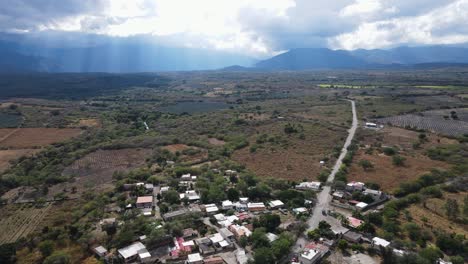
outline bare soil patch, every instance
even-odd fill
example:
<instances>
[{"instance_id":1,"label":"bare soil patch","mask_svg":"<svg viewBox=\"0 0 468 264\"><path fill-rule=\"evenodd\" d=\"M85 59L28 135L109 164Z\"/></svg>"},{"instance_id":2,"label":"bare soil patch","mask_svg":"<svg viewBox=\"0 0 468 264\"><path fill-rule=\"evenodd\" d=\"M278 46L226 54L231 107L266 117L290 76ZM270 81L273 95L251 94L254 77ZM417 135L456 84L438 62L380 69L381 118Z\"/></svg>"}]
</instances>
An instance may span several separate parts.
<instances>
[{"instance_id":1,"label":"bare soil patch","mask_svg":"<svg viewBox=\"0 0 468 264\"><path fill-rule=\"evenodd\" d=\"M146 159L151 153L151 149L121 149L117 150L99 150L89 154L75 162L64 170L62 174L68 176L74 176L75 181L82 183L79 185L94 185L108 183L112 181L112 174L117 171L128 171L138 167L144 165Z\"/></svg>"},{"instance_id":2,"label":"bare soil patch","mask_svg":"<svg viewBox=\"0 0 468 264\"><path fill-rule=\"evenodd\" d=\"M7 134L3 137L3 141L0 141L0 147L13 148L19 149L24 148L28 148L41 147L66 140L79 135L83 131L75 128L65 128L61 129L55 128L20 128L12 133L8 134L11 130L0 129L0 134Z\"/></svg>"},{"instance_id":3,"label":"bare soil patch","mask_svg":"<svg viewBox=\"0 0 468 264\"><path fill-rule=\"evenodd\" d=\"M4 171L10 167L10 161L17 159L23 156L29 156L39 151L38 149L17 149L15 150L0 150L0 173Z\"/></svg>"},{"instance_id":4,"label":"bare soil patch","mask_svg":"<svg viewBox=\"0 0 468 264\"><path fill-rule=\"evenodd\" d=\"M101 125L101 123L99 119L91 118L89 119L80 119L78 122L78 126L81 127L83 126L88 127L100 127Z\"/></svg>"},{"instance_id":5,"label":"bare soil patch","mask_svg":"<svg viewBox=\"0 0 468 264\"><path fill-rule=\"evenodd\" d=\"M417 179L423 174L434 168L439 168L446 169L450 167L450 165L444 162L436 161L432 160L427 157L422 155L408 156L403 156L406 158L405 165L406 166L400 167L393 165L391 156L387 156L383 154L365 154L361 148L354 157L354 161L349 171L348 177L348 181L352 181L373 182L379 184L384 191L391 191L398 187L400 183L407 181L412 181ZM358 165L359 161L364 159L369 161L374 165L373 169L366 171Z\"/></svg>"},{"instance_id":6,"label":"bare soil patch","mask_svg":"<svg viewBox=\"0 0 468 264\"><path fill-rule=\"evenodd\" d=\"M217 146L220 146L225 145L226 142L222 140L215 138L209 138L208 141L210 144Z\"/></svg>"}]
</instances>

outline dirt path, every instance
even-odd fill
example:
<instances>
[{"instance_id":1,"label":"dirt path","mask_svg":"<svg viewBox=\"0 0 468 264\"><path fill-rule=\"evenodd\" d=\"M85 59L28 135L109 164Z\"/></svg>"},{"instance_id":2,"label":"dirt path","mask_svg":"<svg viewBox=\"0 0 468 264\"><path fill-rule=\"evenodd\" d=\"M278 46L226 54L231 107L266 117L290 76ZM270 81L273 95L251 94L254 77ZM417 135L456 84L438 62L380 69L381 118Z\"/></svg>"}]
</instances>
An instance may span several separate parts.
<instances>
[{"instance_id":1,"label":"dirt path","mask_svg":"<svg viewBox=\"0 0 468 264\"><path fill-rule=\"evenodd\" d=\"M7 139L12 135L19 130L20 127L19 127L15 129L6 135L4 137L0 138L0 143L1 143Z\"/></svg>"}]
</instances>

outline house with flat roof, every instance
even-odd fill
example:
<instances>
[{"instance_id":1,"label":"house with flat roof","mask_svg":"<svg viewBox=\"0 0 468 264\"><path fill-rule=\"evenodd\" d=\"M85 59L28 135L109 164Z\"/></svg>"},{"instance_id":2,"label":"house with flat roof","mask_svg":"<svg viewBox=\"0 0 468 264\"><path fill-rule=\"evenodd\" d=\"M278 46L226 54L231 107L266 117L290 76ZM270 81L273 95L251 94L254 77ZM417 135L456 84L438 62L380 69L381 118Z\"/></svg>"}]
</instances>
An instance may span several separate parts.
<instances>
[{"instance_id":1,"label":"house with flat roof","mask_svg":"<svg viewBox=\"0 0 468 264\"><path fill-rule=\"evenodd\" d=\"M361 234L351 231L346 231L348 232L344 233L343 238L344 239L349 242L353 243L357 243L361 242L362 236Z\"/></svg>"},{"instance_id":2,"label":"house with flat roof","mask_svg":"<svg viewBox=\"0 0 468 264\"><path fill-rule=\"evenodd\" d=\"M383 194L383 192L378 190L369 189L365 189L363 192L364 195L367 195L371 197L375 200L380 200Z\"/></svg>"},{"instance_id":3,"label":"house with flat roof","mask_svg":"<svg viewBox=\"0 0 468 264\"><path fill-rule=\"evenodd\" d=\"M296 189L301 190L312 190L316 191L320 190L322 184L323 183L314 181L312 182L302 182L295 186Z\"/></svg>"},{"instance_id":4,"label":"house with flat roof","mask_svg":"<svg viewBox=\"0 0 468 264\"><path fill-rule=\"evenodd\" d=\"M378 237L374 237L373 239L372 237L372 244L371 242L372 247L379 249L381 247L386 248L392 243L384 239Z\"/></svg>"},{"instance_id":5,"label":"house with flat roof","mask_svg":"<svg viewBox=\"0 0 468 264\"><path fill-rule=\"evenodd\" d=\"M203 264L203 257L199 254L201 253L196 253L192 254L189 254L186 262L188 264Z\"/></svg>"},{"instance_id":6,"label":"house with flat roof","mask_svg":"<svg viewBox=\"0 0 468 264\"><path fill-rule=\"evenodd\" d=\"M363 191L365 187L365 184L361 182L352 181L352 182L347 183L346 188L345 186L346 191L352 192L357 191Z\"/></svg>"},{"instance_id":7,"label":"house with flat roof","mask_svg":"<svg viewBox=\"0 0 468 264\"><path fill-rule=\"evenodd\" d=\"M216 214L219 210L217 206L214 204L206 204L205 206L204 204L205 211L207 214L212 215Z\"/></svg>"},{"instance_id":8,"label":"house with flat roof","mask_svg":"<svg viewBox=\"0 0 468 264\"><path fill-rule=\"evenodd\" d=\"M136 203L136 207L140 209L145 208L152 208L153 204L153 196L140 196L139 198L138 196Z\"/></svg>"},{"instance_id":9,"label":"house with flat roof","mask_svg":"<svg viewBox=\"0 0 468 264\"><path fill-rule=\"evenodd\" d=\"M185 208L181 208L181 209L169 212L166 213L162 216L165 221L167 221L178 218L183 217L190 212L186 209Z\"/></svg>"},{"instance_id":10,"label":"house with flat roof","mask_svg":"<svg viewBox=\"0 0 468 264\"><path fill-rule=\"evenodd\" d=\"M269 205L270 208L275 209L281 208L284 207L284 203L282 201L278 200L272 200L274 201L270 201L268 205Z\"/></svg>"},{"instance_id":11,"label":"house with flat roof","mask_svg":"<svg viewBox=\"0 0 468 264\"><path fill-rule=\"evenodd\" d=\"M224 210L228 210L233 209L234 206L232 202L233 201L227 200L223 201L222 202L222 209Z\"/></svg>"},{"instance_id":12,"label":"house with flat roof","mask_svg":"<svg viewBox=\"0 0 468 264\"><path fill-rule=\"evenodd\" d=\"M229 228L229 229L234 235L237 240L238 240L243 236L249 237L252 233L247 227L238 225L231 225Z\"/></svg>"},{"instance_id":13,"label":"house with flat roof","mask_svg":"<svg viewBox=\"0 0 468 264\"><path fill-rule=\"evenodd\" d=\"M125 262L129 262L134 261L140 259L140 261L143 257L143 259L147 258L151 256L144 245L140 242L136 242L128 246L118 250L119 255Z\"/></svg>"},{"instance_id":14,"label":"house with flat roof","mask_svg":"<svg viewBox=\"0 0 468 264\"><path fill-rule=\"evenodd\" d=\"M299 259L300 263L305 264L314 264L319 262L329 251L329 247L323 244L315 243L313 242L305 246L303 252L299 255Z\"/></svg>"},{"instance_id":15,"label":"house with flat roof","mask_svg":"<svg viewBox=\"0 0 468 264\"><path fill-rule=\"evenodd\" d=\"M248 203L247 206L248 210L252 212L258 211L262 211L266 210L265 204L262 202L259 202L255 203Z\"/></svg>"},{"instance_id":16,"label":"house with flat roof","mask_svg":"<svg viewBox=\"0 0 468 264\"><path fill-rule=\"evenodd\" d=\"M102 246L98 246L98 247L93 248L93 252L100 258L102 258L106 256L108 252L108 250Z\"/></svg>"}]
</instances>

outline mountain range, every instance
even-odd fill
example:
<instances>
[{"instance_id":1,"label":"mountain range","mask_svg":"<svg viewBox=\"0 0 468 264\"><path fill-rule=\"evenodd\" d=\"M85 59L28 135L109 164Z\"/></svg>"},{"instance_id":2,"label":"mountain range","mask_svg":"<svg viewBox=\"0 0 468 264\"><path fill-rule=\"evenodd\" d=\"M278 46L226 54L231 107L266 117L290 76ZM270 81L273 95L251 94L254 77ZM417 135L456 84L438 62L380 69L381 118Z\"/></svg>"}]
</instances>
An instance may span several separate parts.
<instances>
[{"instance_id":1,"label":"mountain range","mask_svg":"<svg viewBox=\"0 0 468 264\"><path fill-rule=\"evenodd\" d=\"M0 41L0 72L142 72L165 71L213 70L220 69L227 71L315 70L324 69L386 69L406 67L426 67L448 66L468 64L468 48L447 46L401 47L386 50L380 49L367 50L363 49L349 51L345 50L334 50L323 48L303 48L293 49L268 59L259 61L249 57L237 54L203 49L168 47L146 44L112 43L86 47L50 47L39 43L24 45L6 41Z\"/></svg>"}]
</instances>

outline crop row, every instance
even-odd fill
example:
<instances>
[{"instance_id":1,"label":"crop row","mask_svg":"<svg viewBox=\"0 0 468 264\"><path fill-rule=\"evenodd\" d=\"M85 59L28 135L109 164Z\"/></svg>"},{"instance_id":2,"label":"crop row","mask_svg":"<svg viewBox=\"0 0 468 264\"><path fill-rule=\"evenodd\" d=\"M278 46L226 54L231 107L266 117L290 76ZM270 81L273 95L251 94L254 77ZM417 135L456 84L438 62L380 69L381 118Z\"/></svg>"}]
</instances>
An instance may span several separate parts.
<instances>
[{"instance_id":1,"label":"crop row","mask_svg":"<svg viewBox=\"0 0 468 264\"><path fill-rule=\"evenodd\" d=\"M405 115L395 116L378 119L378 123L389 124L400 127L418 129L424 130L448 136L460 136L468 132L468 122L466 122L455 120L447 120L439 118L423 116L415 115L411 114L409 115Z\"/></svg>"}]
</instances>

